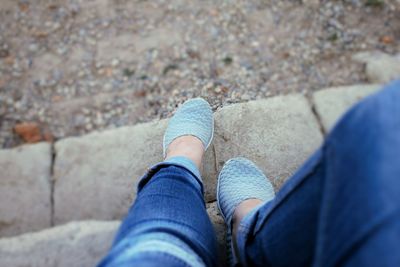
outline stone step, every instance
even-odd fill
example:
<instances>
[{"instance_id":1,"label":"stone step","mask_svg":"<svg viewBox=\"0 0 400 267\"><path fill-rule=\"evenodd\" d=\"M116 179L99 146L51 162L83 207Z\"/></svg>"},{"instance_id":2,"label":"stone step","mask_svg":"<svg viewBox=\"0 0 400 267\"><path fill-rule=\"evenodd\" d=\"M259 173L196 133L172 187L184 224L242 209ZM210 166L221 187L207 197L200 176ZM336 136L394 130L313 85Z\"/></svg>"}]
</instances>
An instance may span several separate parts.
<instances>
[{"instance_id":1,"label":"stone step","mask_svg":"<svg viewBox=\"0 0 400 267\"><path fill-rule=\"evenodd\" d=\"M61 139L53 146L46 143L27 145L12 149L0 150L0 241L0 266L94 266L106 253L113 239L120 222L134 198L137 179L145 172L147 167L161 160L161 139L168 120L164 120L90 134L85 137ZM325 89L314 93L309 100L300 94L282 96L225 107L215 113L215 140L206 154L203 175L208 213L216 230L222 266L225 262L225 225L218 211L215 200L216 177L224 162L234 156L245 156L255 161L268 176L277 191L285 181L322 141L323 135L331 129L339 118L350 106L366 96L377 91L383 84L400 76L400 58L377 52L356 54L354 59L365 64L368 81L378 84L349 86ZM60 106L60 110L80 107L88 101L83 98L82 102L73 102Z\"/></svg>"},{"instance_id":2,"label":"stone step","mask_svg":"<svg viewBox=\"0 0 400 267\"><path fill-rule=\"evenodd\" d=\"M66 138L55 143L53 151L55 156L53 161L51 145L44 143L0 151L0 237L6 237L47 228L51 226L79 220L122 220L135 196L136 182L149 166L162 160L162 136L168 120L154 122L89 134L85 136ZM277 191L282 184L322 142L324 136L319 129L329 130L340 115L354 102L378 89L378 85L357 86L327 89L315 93L311 101L300 94L281 96L224 107L215 113L215 137L212 145L206 154L203 172L206 202L214 202L217 174L226 160L235 156L245 156L256 162L273 183ZM313 112L311 103L315 106L316 116Z\"/></svg>"},{"instance_id":3,"label":"stone step","mask_svg":"<svg viewBox=\"0 0 400 267\"><path fill-rule=\"evenodd\" d=\"M113 240L121 221L77 221L47 229L33 233L29 233L19 236L0 239L0 266L15 267L25 266L34 267L68 267L72 266L87 267L93 267L106 255ZM225 228L223 220L217 212L216 202L207 204L207 211L213 223L217 236L218 244L220 255L221 266L226 266L225 239Z\"/></svg>"},{"instance_id":4,"label":"stone step","mask_svg":"<svg viewBox=\"0 0 400 267\"><path fill-rule=\"evenodd\" d=\"M26 232L35 231L46 228L51 227L51 166L52 160L51 145L47 143L40 143L32 145L25 145L14 149L0 150L0 237L4 237L16 235Z\"/></svg>"},{"instance_id":5,"label":"stone step","mask_svg":"<svg viewBox=\"0 0 400 267\"><path fill-rule=\"evenodd\" d=\"M317 114L319 115L325 133L330 131L333 127L337 121L346 110L354 104L362 99L367 96L378 91L382 86L378 84L373 84L369 85L363 85L347 86L331 88L319 91L313 94L313 100Z\"/></svg>"},{"instance_id":6,"label":"stone step","mask_svg":"<svg viewBox=\"0 0 400 267\"><path fill-rule=\"evenodd\" d=\"M374 83L384 84L396 79L400 79L400 53L395 55L391 55L380 51L368 51L355 54L352 58L356 61L365 64L365 72L369 82Z\"/></svg>"},{"instance_id":7,"label":"stone step","mask_svg":"<svg viewBox=\"0 0 400 267\"><path fill-rule=\"evenodd\" d=\"M136 183L149 166L162 160L162 137L168 120L166 120L120 128L115 130L90 134L84 137L63 139L55 144L56 158L54 168L54 223L61 224L69 221L90 219L103 220L120 219L127 212L131 202L135 197ZM244 156L254 160L269 176L277 189L320 144L323 138L319 130L319 126L305 97L299 94L275 97L269 99L234 105L223 108L215 113L215 138L213 144L207 152L203 171L206 203L215 200L215 190L217 174L226 160L235 156Z\"/></svg>"},{"instance_id":8,"label":"stone step","mask_svg":"<svg viewBox=\"0 0 400 267\"><path fill-rule=\"evenodd\" d=\"M107 222L95 221L81 221L79 222L73 222L63 225L33 233L29 233L19 236L0 239L0 266L5 267L18 267L22 266L37 267L65 267L69 266L92 267L105 255L111 244L116 231L120 223L119 221L111 221Z\"/></svg>"}]
</instances>

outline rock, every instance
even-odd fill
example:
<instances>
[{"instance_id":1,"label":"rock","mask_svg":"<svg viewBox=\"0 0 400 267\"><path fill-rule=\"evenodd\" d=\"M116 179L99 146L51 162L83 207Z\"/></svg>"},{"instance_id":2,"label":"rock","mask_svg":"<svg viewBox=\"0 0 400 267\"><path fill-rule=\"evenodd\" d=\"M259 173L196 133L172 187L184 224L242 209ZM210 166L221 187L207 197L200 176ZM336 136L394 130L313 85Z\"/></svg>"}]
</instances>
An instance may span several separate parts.
<instances>
[{"instance_id":1,"label":"rock","mask_svg":"<svg viewBox=\"0 0 400 267\"><path fill-rule=\"evenodd\" d=\"M38 44L34 43L30 43L32 44L29 44L28 49L32 52L36 52L39 48Z\"/></svg>"},{"instance_id":2,"label":"rock","mask_svg":"<svg viewBox=\"0 0 400 267\"><path fill-rule=\"evenodd\" d=\"M35 143L41 141L42 139L40 131L39 126L37 123L33 122L23 122L25 123L20 123L15 125L14 129L15 133L21 137L25 142L30 143Z\"/></svg>"},{"instance_id":3,"label":"rock","mask_svg":"<svg viewBox=\"0 0 400 267\"><path fill-rule=\"evenodd\" d=\"M315 92L313 95L313 100L316 110L320 118L325 132L330 131L341 116L348 109L354 104L363 98L377 91L381 88L381 85L375 84L373 85L359 85L330 88Z\"/></svg>"},{"instance_id":4,"label":"rock","mask_svg":"<svg viewBox=\"0 0 400 267\"><path fill-rule=\"evenodd\" d=\"M114 58L111 62L111 66L115 67L119 65L120 63L120 61L119 60L115 58L115 60Z\"/></svg>"},{"instance_id":5,"label":"rock","mask_svg":"<svg viewBox=\"0 0 400 267\"><path fill-rule=\"evenodd\" d=\"M0 239L0 266L15 267L25 266L34 267L52 267L56 266L61 267L73 266L88 267L95 266L106 254L112 242L115 233L120 223L117 221L104 222L92 221L82 221L80 222L74 222L35 233L31 233L16 237Z\"/></svg>"},{"instance_id":6,"label":"rock","mask_svg":"<svg viewBox=\"0 0 400 267\"><path fill-rule=\"evenodd\" d=\"M252 98L247 94L243 94L241 97L241 99L245 101L248 101Z\"/></svg>"},{"instance_id":7,"label":"rock","mask_svg":"<svg viewBox=\"0 0 400 267\"><path fill-rule=\"evenodd\" d=\"M253 160L264 172L274 185L275 189L279 188L284 181L295 172L298 168L322 142L322 135L316 120L305 97L299 94L274 97L273 98L228 106L215 113L215 134L214 144L216 152L217 168L219 172L225 162L232 157L243 156Z\"/></svg>"},{"instance_id":8,"label":"rock","mask_svg":"<svg viewBox=\"0 0 400 267\"><path fill-rule=\"evenodd\" d=\"M395 38L394 40L393 36L384 35L386 36L382 36L380 39L381 42L385 44L391 44L395 42Z\"/></svg>"},{"instance_id":9,"label":"rock","mask_svg":"<svg viewBox=\"0 0 400 267\"><path fill-rule=\"evenodd\" d=\"M0 58L5 58L9 57L10 53L9 50L5 49L0 49Z\"/></svg>"},{"instance_id":10,"label":"rock","mask_svg":"<svg viewBox=\"0 0 400 267\"><path fill-rule=\"evenodd\" d=\"M14 149L4 150L0 150L0 236L4 237L11 236L31 231L40 230L51 226L51 203L50 198L51 187L50 183L51 161L51 146L45 142L33 145L25 145Z\"/></svg>"},{"instance_id":11,"label":"rock","mask_svg":"<svg viewBox=\"0 0 400 267\"><path fill-rule=\"evenodd\" d=\"M80 138L67 138L55 143L56 157L54 168L55 187L54 192L54 203L55 207L54 216L55 223L58 224L74 220L95 219L103 220L120 219L126 214L136 194L136 186L139 179L145 172L147 168L162 160L162 138L168 120L163 120L150 123L142 124L131 127L124 127L99 133L93 133ZM216 181L215 162L212 145L207 152L205 158L206 166L203 171L203 179L205 186L205 197L207 201L215 199L215 185Z\"/></svg>"},{"instance_id":12,"label":"rock","mask_svg":"<svg viewBox=\"0 0 400 267\"><path fill-rule=\"evenodd\" d=\"M85 124L85 116L81 114L76 114L73 118L73 125L76 127L83 127Z\"/></svg>"},{"instance_id":13,"label":"rock","mask_svg":"<svg viewBox=\"0 0 400 267\"><path fill-rule=\"evenodd\" d=\"M366 64L366 73L370 82L375 83L386 83L392 80L400 78L400 53L396 56L392 56L388 54L381 52L376 51L374 52L362 52L357 54L352 58L356 61Z\"/></svg>"}]
</instances>

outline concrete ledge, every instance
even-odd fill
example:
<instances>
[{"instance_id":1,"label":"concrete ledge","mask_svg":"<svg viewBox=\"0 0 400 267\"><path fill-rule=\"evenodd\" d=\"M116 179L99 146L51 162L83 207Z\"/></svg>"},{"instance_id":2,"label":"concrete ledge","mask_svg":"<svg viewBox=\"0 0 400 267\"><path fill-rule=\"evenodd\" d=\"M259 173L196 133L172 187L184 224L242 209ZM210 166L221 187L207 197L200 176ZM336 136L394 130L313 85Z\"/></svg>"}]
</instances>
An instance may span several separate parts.
<instances>
[{"instance_id":1,"label":"concrete ledge","mask_svg":"<svg viewBox=\"0 0 400 267\"><path fill-rule=\"evenodd\" d=\"M0 239L0 266L15 267L27 266L32 267L68 267L72 266L87 267L92 267L96 265L107 252L113 240L116 231L120 223L116 221L107 222L85 221L73 222L60 226L38 232L10 238L6 238Z\"/></svg>"},{"instance_id":2,"label":"concrete ledge","mask_svg":"<svg viewBox=\"0 0 400 267\"><path fill-rule=\"evenodd\" d=\"M57 154L54 169L55 188L54 195L54 201L55 207L54 220L56 224L64 223L69 221L90 219L103 220L109 220L120 219L124 217L136 195L136 188L139 178L146 172L147 168L162 160L162 137L168 120L163 120L129 127L124 127L99 133L94 133L81 137L64 139L56 143L55 148ZM212 146L205 155L205 166L207 166L203 171L203 179L205 184L206 200L211 202L215 196L214 192L215 184L215 161Z\"/></svg>"},{"instance_id":3,"label":"concrete ledge","mask_svg":"<svg viewBox=\"0 0 400 267\"><path fill-rule=\"evenodd\" d=\"M168 120L154 122L71 138L60 140L55 145L56 158L54 164L54 223L59 224L77 220L82 222L64 225L36 233L0 240L0 266L94 266L107 251L112 241L119 222L98 222L82 220L120 220L124 217L136 195L136 183L150 166L162 160L162 137ZM218 211L215 200L215 191L217 174L226 160L238 156L245 156L256 162L273 183L277 191L283 184L324 140L318 122L311 109L309 101L302 95L294 94L228 106L221 109L215 113L215 136L213 144L206 153L203 174L207 210L216 231L222 265L226 264L225 224ZM43 143L9 150L0 150L0 166L3 171L0 175L0 233L4 236L8 236L50 227L51 221L51 187L50 183L51 161L51 146ZM378 90L381 85L361 85L326 89L315 93L312 97L316 111L326 132L330 129L343 112L360 99Z\"/></svg>"},{"instance_id":4,"label":"concrete ledge","mask_svg":"<svg viewBox=\"0 0 400 267\"><path fill-rule=\"evenodd\" d=\"M161 160L161 145L156 147L152 140L161 140L164 123L152 123L133 127L124 127L99 133L94 133L81 137L64 139L55 143L56 158L54 169L54 178L55 182L54 193L54 224L61 224L70 221L90 219L105 220L121 219L126 213L136 193L136 182L149 166Z\"/></svg>"},{"instance_id":5,"label":"concrete ledge","mask_svg":"<svg viewBox=\"0 0 400 267\"><path fill-rule=\"evenodd\" d=\"M65 267L69 266L90 267L95 266L108 252L121 221L80 221L78 222L72 222L49 229L10 238L6 238L0 239L0 266L15 267L25 266L34 267ZM222 218L219 214L216 202L207 203L207 211L210 217L217 235L218 246L220 257L221 266L226 266L225 224Z\"/></svg>"},{"instance_id":6,"label":"concrete ledge","mask_svg":"<svg viewBox=\"0 0 400 267\"><path fill-rule=\"evenodd\" d=\"M344 113L353 105L365 97L373 93L378 91L383 85L374 84L372 85L363 85L347 86L324 89L313 94L313 101L317 112L320 118L325 132L329 132Z\"/></svg>"},{"instance_id":7,"label":"concrete ledge","mask_svg":"<svg viewBox=\"0 0 400 267\"><path fill-rule=\"evenodd\" d=\"M216 126L216 132L214 143L216 150L217 166L218 172L222 167L224 162L233 157L244 156L254 161L264 172L274 185L275 189L279 189L285 180L294 173L297 168L314 152L322 142L323 138L317 121L313 114L306 98L298 93L293 95L280 96L258 101L254 101L225 107L215 114Z\"/></svg>"},{"instance_id":8,"label":"concrete ledge","mask_svg":"<svg viewBox=\"0 0 400 267\"><path fill-rule=\"evenodd\" d=\"M368 78L369 82L374 83L384 84L396 79L400 79L400 53L394 56L380 51L366 51L355 54L352 58L356 61L365 64L365 71Z\"/></svg>"},{"instance_id":9,"label":"concrete ledge","mask_svg":"<svg viewBox=\"0 0 400 267\"><path fill-rule=\"evenodd\" d=\"M55 146L57 155L54 169L55 189L54 195L55 207L54 223L59 224L74 220L83 220L87 219L108 220L123 218L135 197L136 183L148 167L162 160L161 140L168 121L163 120L89 135L77 138L68 138L57 142ZM227 158L239 155L245 156L257 162L272 178L277 188L323 141L318 125L305 98L300 95L290 95L226 107L215 113L215 134L214 147L210 147L205 158L203 176L205 187L205 197L207 202L215 200L216 172L214 149L217 156L219 169Z\"/></svg>"},{"instance_id":10,"label":"concrete ledge","mask_svg":"<svg viewBox=\"0 0 400 267\"><path fill-rule=\"evenodd\" d=\"M14 149L0 150L0 237L12 236L27 232L40 230L51 226L51 185L50 181L51 165L51 146L47 143L40 143L33 145L25 145Z\"/></svg>"}]
</instances>

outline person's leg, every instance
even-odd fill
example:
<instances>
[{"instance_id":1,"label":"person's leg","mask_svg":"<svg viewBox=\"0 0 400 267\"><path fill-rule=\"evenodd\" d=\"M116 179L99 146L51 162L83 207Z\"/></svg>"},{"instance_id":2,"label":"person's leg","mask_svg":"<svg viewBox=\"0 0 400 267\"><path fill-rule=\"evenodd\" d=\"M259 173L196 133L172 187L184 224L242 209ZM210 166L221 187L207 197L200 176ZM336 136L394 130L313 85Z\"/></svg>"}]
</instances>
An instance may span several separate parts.
<instances>
[{"instance_id":1,"label":"person's leg","mask_svg":"<svg viewBox=\"0 0 400 267\"><path fill-rule=\"evenodd\" d=\"M228 160L224 165L218 177L217 194L217 203L222 216L224 219L227 226L227 230L226 239L228 247L228 261L229 265L234 266L238 263L238 258L234 250L238 250L233 241L232 234L236 234L237 228L232 226L235 222L234 213L236 208L244 203L257 205L261 204L265 201L269 201L274 198L275 194L272 185L259 168L254 163L247 159L242 157L239 157ZM250 210L244 209L238 213L247 212Z\"/></svg>"},{"instance_id":2,"label":"person's leg","mask_svg":"<svg viewBox=\"0 0 400 267\"><path fill-rule=\"evenodd\" d=\"M212 126L209 121L213 119L211 110L206 102L198 100L185 103L170 121L164 139L165 161L154 166L141 180L138 186L137 197L128 214L121 225L109 254L102 261L98 266L215 266L217 262L217 254L216 237L203 200L203 187L200 175L198 170L205 150L212 138ZM206 115L199 114L196 120L196 109L206 110ZM198 126L202 119L209 125L202 125ZM192 121L197 129L193 130ZM194 117L195 121L188 119Z\"/></svg>"},{"instance_id":3,"label":"person's leg","mask_svg":"<svg viewBox=\"0 0 400 267\"><path fill-rule=\"evenodd\" d=\"M369 97L353 108L344 116L329 135L322 148L315 153L307 162L282 188L275 199L252 211L239 221L238 232L236 239L241 261L248 266L400 266L400 255L398 251L400 244L400 92L400 81L391 84L379 94Z\"/></svg>"}]
</instances>

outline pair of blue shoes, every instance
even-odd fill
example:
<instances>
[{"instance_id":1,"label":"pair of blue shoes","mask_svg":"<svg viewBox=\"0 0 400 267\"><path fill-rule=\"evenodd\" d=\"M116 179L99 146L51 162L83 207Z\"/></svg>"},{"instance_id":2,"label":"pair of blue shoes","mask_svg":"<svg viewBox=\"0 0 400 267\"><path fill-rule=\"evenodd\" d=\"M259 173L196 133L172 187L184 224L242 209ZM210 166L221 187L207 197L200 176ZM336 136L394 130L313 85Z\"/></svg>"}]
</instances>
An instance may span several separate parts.
<instances>
[{"instance_id":1,"label":"pair of blue shoes","mask_svg":"<svg viewBox=\"0 0 400 267\"><path fill-rule=\"evenodd\" d=\"M234 253L232 241L232 218L236 207L243 201L249 199L259 199L265 202L269 201L275 197L272 185L259 168L254 163L247 159L239 157L231 159L225 163L218 177L217 196L218 207L227 225L227 239L229 250L229 261L231 265L235 265L238 261ZM211 143L213 137L214 125L213 114L209 103L200 98L195 98L187 101L179 108L170 120L164 136L163 144L164 156L165 157L168 146L173 140L181 136L188 135L194 136L201 140L206 150Z\"/></svg>"}]
</instances>

